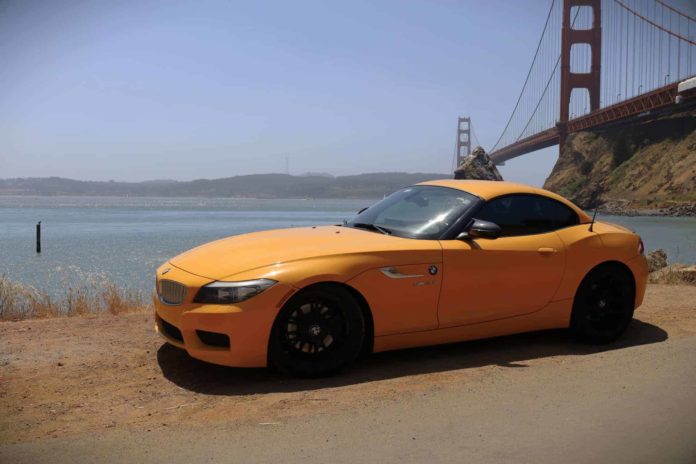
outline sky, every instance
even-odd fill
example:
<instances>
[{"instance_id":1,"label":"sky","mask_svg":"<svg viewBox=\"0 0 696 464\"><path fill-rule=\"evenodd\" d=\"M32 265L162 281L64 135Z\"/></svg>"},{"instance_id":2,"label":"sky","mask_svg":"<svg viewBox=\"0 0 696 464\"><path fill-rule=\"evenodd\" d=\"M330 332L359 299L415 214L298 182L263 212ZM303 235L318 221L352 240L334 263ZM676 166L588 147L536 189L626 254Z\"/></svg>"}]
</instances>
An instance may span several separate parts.
<instances>
[{"instance_id":1,"label":"sky","mask_svg":"<svg viewBox=\"0 0 696 464\"><path fill-rule=\"evenodd\" d=\"M286 158L290 173L322 172L339 175L386 171L451 173L458 115L470 116L477 141L485 148L491 148L503 128L522 85L551 0L481 0L221 1L162 1L0 0L0 178L57 176L88 180L124 180L213 178L255 173L286 172ZM554 147L510 161L501 170L506 179L541 185L556 161L558 149Z\"/></svg>"}]
</instances>

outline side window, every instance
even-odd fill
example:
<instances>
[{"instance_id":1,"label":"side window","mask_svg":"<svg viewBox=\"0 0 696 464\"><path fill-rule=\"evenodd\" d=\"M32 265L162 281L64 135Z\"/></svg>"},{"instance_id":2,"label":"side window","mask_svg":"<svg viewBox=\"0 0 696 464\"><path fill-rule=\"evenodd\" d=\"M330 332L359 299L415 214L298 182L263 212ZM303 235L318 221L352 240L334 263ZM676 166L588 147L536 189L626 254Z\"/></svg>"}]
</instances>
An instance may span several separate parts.
<instances>
[{"instance_id":1,"label":"side window","mask_svg":"<svg viewBox=\"0 0 696 464\"><path fill-rule=\"evenodd\" d=\"M483 206L475 216L479 219L496 223L502 228L501 236L514 236L536 234L547 232L578 224L579 219L576 213L565 205L552 199L537 195L527 194L509 195L492 199Z\"/></svg>"}]
</instances>

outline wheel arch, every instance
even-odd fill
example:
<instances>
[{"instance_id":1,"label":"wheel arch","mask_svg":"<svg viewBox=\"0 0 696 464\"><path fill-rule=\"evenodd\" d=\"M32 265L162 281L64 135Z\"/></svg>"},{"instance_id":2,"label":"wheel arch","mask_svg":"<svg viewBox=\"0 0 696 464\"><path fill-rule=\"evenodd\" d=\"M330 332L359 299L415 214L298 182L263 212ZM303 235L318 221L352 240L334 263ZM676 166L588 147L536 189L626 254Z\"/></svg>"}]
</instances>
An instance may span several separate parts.
<instances>
[{"instance_id":1,"label":"wheel arch","mask_svg":"<svg viewBox=\"0 0 696 464\"><path fill-rule=\"evenodd\" d=\"M592 344L601 344L613 342L621 336L631 323L636 306L635 300L636 290L636 278L628 265L624 262L611 260L600 263L593 267L583 278L579 285L574 298L570 324L570 330L578 340ZM629 295L623 295L620 289L618 295L619 299L615 301L611 295L605 300L596 301L592 296L595 290L591 284L603 285L597 278L603 279L608 275L614 277L619 277L619 283L612 282L609 287L603 287L611 289L628 288ZM603 309L612 306L612 313L604 313ZM602 296L606 290L600 290ZM630 297L630 303L626 300ZM612 299L615 303L609 303Z\"/></svg>"},{"instance_id":2,"label":"wheel arch","mask_svg":"<svg viewBox=\"0 0 696 464\"><path fill-rule=\"evenodd\" d=\"M586 273L578 285L575 292L576 297L577 293L582 285L589 275L599 269L606 268L613 268L622 272L629 277L629 281L631 285L632 297L635 307L636 283L636 277L630 267L621 261L613 260L609 260L597 264Z\"/></svg>"},{"instance_id":3,"label":"wheel arch","mask_svg":"<svg viewBox=\"0 0 696 464\"><path fill-rule=\"evenodd\" d=\"M365 297L354 287L343 282L333 281L322 281L309 284L299 289L290 296L283 304L283 306L294 297L309 289L322 288L341 288L348 291L357 301L363 315L365 323L365 335L361 355L367 355L372 353L374 345L374 321L371 308Z\"/></svg>"}]
</instances>

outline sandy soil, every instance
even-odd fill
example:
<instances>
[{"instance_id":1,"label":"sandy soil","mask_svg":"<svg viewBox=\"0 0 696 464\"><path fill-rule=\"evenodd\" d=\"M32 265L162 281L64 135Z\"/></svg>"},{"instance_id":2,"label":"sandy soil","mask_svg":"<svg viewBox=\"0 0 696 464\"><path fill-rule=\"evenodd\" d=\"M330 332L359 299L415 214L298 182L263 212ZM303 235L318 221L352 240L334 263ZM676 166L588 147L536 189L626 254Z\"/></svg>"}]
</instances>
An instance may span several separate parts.
<instances>
[{"instance_id":1,"label":"sandy soil","mask_svg":"<svg viewBox=\"0 0 696 464\"><path fill-rule=\"evenodd\" d=\"M175 437L182 427L206 432L210 427L243 427L300 422L327 415L348 417L359 411L411 408L424 396L462 394L466 389L495 388L498 393L509 391L512 373L516 383L532 380L545 371L570 373L604 361L609 354L639 347L647 356L654 347L684 339L696 347L696 287L650 285L645 301L624 338L613 345L597 347L574 344L563 331L519 335L489 340L379 354L367 358L338 377L317 380L284 378L263 369L246 370L212 366L189 358L186 353L166 344L152 332L152 315L136 314L113 316L109 315L0 323L0 445L29 446L36 443L123 434ZM415 425L419 417L410 416ZM694 353L683 347L682 353Z\"/></svg>"}]
</instances>

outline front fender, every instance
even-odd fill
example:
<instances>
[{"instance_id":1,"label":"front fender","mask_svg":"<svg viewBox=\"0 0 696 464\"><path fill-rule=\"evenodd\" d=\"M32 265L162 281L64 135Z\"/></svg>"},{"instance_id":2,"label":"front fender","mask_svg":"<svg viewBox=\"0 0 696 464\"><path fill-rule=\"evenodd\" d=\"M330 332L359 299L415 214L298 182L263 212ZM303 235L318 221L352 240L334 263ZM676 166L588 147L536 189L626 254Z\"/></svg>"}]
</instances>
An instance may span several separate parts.
<instances>
[{"instance_id":1,"label":"front fender","mask_svg":"<svg viewBox=\"0 0 696 464\"><path fill-rule=\"evenodd\" d=\"M220 280L237 281L264 278L272 279L292 286L299 289L320 282L338 282L345 283L357 276L371 269L394 266L413 264L417 262L429 263L441 261L441 253L438 249L419 257L419 253L412 254L408 253L393 252L369 254L359 253L317 257L286 262L280 262L227 276Z\"/></svg>"}]
</instances>

